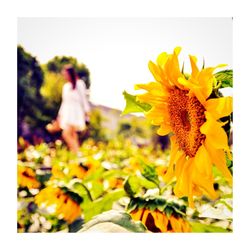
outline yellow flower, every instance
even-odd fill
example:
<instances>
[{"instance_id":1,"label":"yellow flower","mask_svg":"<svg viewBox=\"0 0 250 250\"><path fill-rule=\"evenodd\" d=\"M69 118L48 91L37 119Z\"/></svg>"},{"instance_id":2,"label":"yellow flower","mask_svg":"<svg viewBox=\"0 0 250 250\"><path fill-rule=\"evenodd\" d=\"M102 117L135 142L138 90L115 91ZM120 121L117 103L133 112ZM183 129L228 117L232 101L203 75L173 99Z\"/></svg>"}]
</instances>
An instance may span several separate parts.
<instances>
[{"instance_id":1,"label":"yellow flower","mask_svg":"<svg viewBox=\"0 0 250 250\"><path fill-rule=\"evenodd\" d=\"M40 187L40 183L37 181L35 172L34 171L34 170L28 167L20 166L18 166L18 185L21 187L26 187L30 189L36 189Z\"/></svg>"},{"instance_id":2,"label":"yellow flower","mask_svg":"<svg viewBox=\"0 0 250 250\"><path fill-rule=\"evenodd\" d=\"M61 166L57 164L53 165L52 169L52 173L51 180L56 179L63 179L68 177L75 178L83 179L90 175L94 173L95 171L99 166L100 165L99 162L89 157L85 159L84 158L84 163L80 163L80 164L75 162L71 163L65 166Z\"/></svg>"},{"instance_id":3,"label":"yellow flower","mask_svg":"<svg viewBox=\"0 0 250 250\"><path fill-rule=\"evenodd\" d=\"M144 224L145 224L148 230L152 232L191 232L191 228L188 222L182 218L183 217L173 215L173 214L168 217L166 214L156 209L154 211L146 208L138 208L129 213L133 219L133 220L140 221Z\"/></svg>"},{"instance_id":4,"label":"yellow flower","mask_svg":"<svg viewBox=\"0 0 250 250\"><path fill-rule=\"evenodd\" d=\"M73 200L70 196L65 193L58 187L53 187L49 186L40 191L35 197L35 201L39 206L43 206L47 207L55 205L55 213L59 218L61 217L62 218L69 223L72 223L75 219L81 215L81 209L78 203Z\"/></svg>"},{"instance_id":5,"label":"yellow flower","mask_svg":"<svg viewBox=\"0 0 250 250\"><path fill-rule=\"evenodd\" d=\"M130 157L129 160L129 165L124 167L123 169L124 173L131 174L135 172L136 171L140 171L140 173L143 169L139 160L135 157Z\"/></svg>"},{"instance_id":6,"label":"yellow flower","mask_svg":"<svg viewBox=\"0 0 250 250\"><path fill-rule=\"evenodd\" d=\"M213 180L212 167L214 163L230 184L232 181L232 176L226 165L225 151L230 159L231 157L227 136L222 127L225 124L219 121L220 118L230 115L232 111L232 97L210 98L212 92L215 79L212 72L219 66L206 68L199 70L196 64L196 58L190 55L190 59L192 71L191 75L187 80L185 75L180 72L178 57L181 49L177 47L172 54L163 53L158 56L156 64L149 62L149 68L156 81L145 84L137 84L135 89L143 89L148 92L137 96L137 99L142 102L148 103L153 107L146 113L146 117L151 120L152 124L160 126L157 132L160 135L172 134L171 139L171 146L170 161L166 177L168 181L175 177L177 181L174 190L177 197L188 196L190 205L193 206L193 196L204 194L213 199L218 198L213 186Z\"/></svg>"},{"instance_id":7,"label":"yellow flower","mask_svg":"<svg viewBox=\"0 0 250 250\"><path fill-rule=\"evenodd\" d=\"M51 171L52 175L50 179L52 180L55 179L63 179L65 178L65 174L64 174L61 166L57 164L56 164L52 166L52 170Z\"/></svg>"},{"instance_id":8,"label":"yellow flower","mask_svg":"<svg viewBox=\"0 0 250 250\"><path fill-rule=\"evenodd\" d=\"M99 162L90 157L86 158L85 158L84 162L79 164L73 164L69 165L69 175L73 177L75 177L74 176L78 178L83 179L90 175L94 173L99 166L100 164Z\"/></svg>"},{"instance_id":9,"label":"yellow flower","mask_svg":"<svg viewBox=\"0 0 250 250\"><path fill-rule=\"evenodd\" d=\"M123 184L124 180L121 178L112 177L112 179L111 177L108 181L109 184L109 188L114 189L116 189L123 188Z\"/></svg>"}]
</instances>

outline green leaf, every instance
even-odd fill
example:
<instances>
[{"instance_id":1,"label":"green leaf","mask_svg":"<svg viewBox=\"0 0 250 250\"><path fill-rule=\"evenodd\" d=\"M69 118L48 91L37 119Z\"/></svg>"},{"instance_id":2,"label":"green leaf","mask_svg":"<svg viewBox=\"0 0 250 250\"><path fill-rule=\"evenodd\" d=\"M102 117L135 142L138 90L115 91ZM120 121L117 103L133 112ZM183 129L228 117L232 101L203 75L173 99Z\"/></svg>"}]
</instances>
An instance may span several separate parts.
<instances>
[{"instance_id":1,"label":"green leaf","mask_svg":"<svg viewBox=\"0 0 250 250\"><path fill-rule=\"evenodd\" d=\"M152 106L146 103L142 103L136 100L136 96L130 94L125 91L123 93L126 103L125 109L123 111L121 115L125 115L130 113L141 112L146 112L150 110Z\"/></svg>"},{"instance_id":2,"label":"green leaf","mask_svg":"<svg viewBox=\"0 0 250 250\"><path fill-rule=\"evenodd\" d=\"M203 224L198 222L190 222L190 223L192 227L192 232L197 232L201 233L205 232L209 232L214 233L212 232L224 233L231 232L223 228L215 226Z\"/></svg>"},{"instance_id":3,"label":"green leaf","mask_svg":"<svg viewBox=\"0 0 250 250\"><path fill-rule=\"evenodd\" d=\"M124 185L124 189L126 192L130 197L134 197L139 194L142 189L152 189L158 187L156 183L145 178L146 177L140 176L132 175L134 176L129 176L127 180L125 181Z\"/></svg>"},{"instance_id":4,"label":"green leaf","mask_svg":"<svg viewBox=\"0 0 250 250\"><path fill-rule=\"evenodd\" d=\"M114 202L121 198L121 197L125 196L125 193L123 189L117 189L117 190L107 193L106 195L92 202L86 202L88 203L83 202L81 206L83 209L84 215L84 219L86 222L88 221L94 216L103 212L111 209Z\"/></svg>"},{"instance_id":5,"label":"green leaf","mask_svg":"<svg viewBox=\"0 0 250 250\"><path fill-rule=\"evenodd\" d=\"M100 197L103 193L104 189L103 184L98 181L99 180L95 180L90 182L91 184L91 188L89 188L89 190L91 194L91 196L94 200Z\"/></svg>"},{"instance_id":6,"label":"green leaf","mask_svg":"<svg viewBox=\"0 0 250 250\"><path fill-rule=\"evenodd\" d=\"M90 232L88 231L97 232L146 232L146 228L141 222L137 221L133 221L130 215L122 211L111 210L94 217L92 220L85 224L84 224L82 228L79 232Z\"/></svg>"},{"instance_id":7,"label":"green leaf","mask_svg":"<svg viewBox=\"0 0 250 250\"><path fill-rule=\"evenodd\" d=\"M146 179L156 184L157 185L159 185L159 182L158 175L154 166L148 165L144 163L144 168L142 174Z\"/></svg>"},{"instance_id":8,"label":"green leaf","mask_svg":"<svg viewBox=\"0 0 250 250\"><path fill-rule=\"evenodd\" d=\"M72 189L73 187L73 191L79 195L81 197L82 197L85 203L89 201L93 201L93 199L90 192L86 186L82 183L76 182L75 184L74 182Z\"/></svg>"},{"instance_id":9,"label":"green leaf","mask_svg":"<svg viewBox=\"0 0 250 250\"><path fill-rule=\"evenodd\" d=\"M214 75L217 81L221 83L220 88L231 87L233 87L233 70L222 70L224 71L220 71L215 74Z\"/></svg>"},{"instance_id":10,"label":"green leaf","mask_svg":"<svg viewBox=\"0 0 250 250\"><path fill-rule=\"evenodd\" d=\"M127 180L125 181L124 185L124 189L129 196L133 197L139 192L140 186L140 181L138 177L136 176L129 176Z\"/></svg>"}]
</instances>

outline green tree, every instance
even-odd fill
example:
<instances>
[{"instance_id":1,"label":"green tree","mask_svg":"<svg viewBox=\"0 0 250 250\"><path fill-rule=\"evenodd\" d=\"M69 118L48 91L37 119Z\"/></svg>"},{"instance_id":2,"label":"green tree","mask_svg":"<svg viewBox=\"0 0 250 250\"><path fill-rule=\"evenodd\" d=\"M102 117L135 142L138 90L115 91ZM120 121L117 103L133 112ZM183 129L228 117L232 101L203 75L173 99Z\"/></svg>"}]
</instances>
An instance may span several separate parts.
<instances>
[{"instance_id":1,"label":"green tree","mask_svg":"<svg viewBox=\"0 0 250 250\"><path fill-rule=\"evenodd\" d=\"M18 134L22 133L21 126L24 120L32 128L41 126L41 124L45 124L48 120L48 116L43 112L44 108L45 101L43 97L41 96L40 91L43 81L43 72L36 58L24 50L24 48L19 45L17 48L17 57L18 61L17 65L18 81Z\"/></svg>"},{"instance_id":2,"label":"green tree","mask_svg":"<svg viewBox=\"0 0 250 250\"><path fill-rule=\"evenodd\" d=\"M90 78L89 80L90 73L88 69L85 64L81 63L78 62L76 58L68 56L55 56L54 58L47 62L47 70L50 72L56 73L60 73L64 65L68 64L72 64L74 67L79 77L84 80L86 84L86 88L89 88L90 86Z\"/></svg>"}]
</instances>

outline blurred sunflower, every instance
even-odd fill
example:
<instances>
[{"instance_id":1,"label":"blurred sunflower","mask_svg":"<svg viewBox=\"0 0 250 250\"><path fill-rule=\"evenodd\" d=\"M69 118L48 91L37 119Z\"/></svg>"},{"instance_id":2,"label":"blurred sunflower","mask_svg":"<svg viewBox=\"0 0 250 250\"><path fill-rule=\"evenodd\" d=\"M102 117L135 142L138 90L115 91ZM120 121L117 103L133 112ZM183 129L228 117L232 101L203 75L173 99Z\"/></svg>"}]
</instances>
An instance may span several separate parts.
<instances>
[{"instance_id":1,"label":"blurred sunflower","mask_svg":"<svg viewBox=\"0 0 250 250\"><path fill-rule=\"evenodd\" d=\"M114 189L124 188L123 187L124 179L122 178L117 177L113 177L108 179L109 188Z\"/></svg>"},{"instance_id":2,"label":"blurred sunflower","mask_svg":"<svg viewBox=\"0 0 250 250\"><path fill-rule=\"evenodd\" d=\"M157 203L158 203L157 199L148 201L150 202L144 201L144 203L142 206L142 199L140 199L139 204L129 212L134 221L140 221L146 226L149 231L154 232L191 232L191 227L184 217L182 211L178 212L178 204L173 204L175 203L167 204L165 201L165 208L161 208L161 211L157 207Z\"/></svg>"},{"instance_id":3,"label":"blurred sunflower","mask_svg":"<svg viewBox=\"0 0 250 250\"><path fill-rule=\"evenodd\" d=\"M51 178L51 180L56 179L63 179L65 178L65 174L63 172L62 166L61 166L58 164L54 164L52 167L51 173L52 173L50 180Z\"/></svg>"},{"instance_id":4,"label":"blurred sunflower","mask_svg":"<svg viewBox=\"0 0 250 250\"><path fill-rule=\"evenodd\" d=\"M55 206L55 214L60 218L62 218L69 223L72 223L75 219L81 215L81 207L80 209L79 203L72 199L68 192L62 191L64 190L58 187L53 187L49 186L40 191L35 197L35 203L40 206L42 207L46 207Z\"/></svg>"},{"instance_id":5,"label":"blurred sunflower","mask_svg":"<svg viewBox=\"0 0 250 250\"><path fill-rule=\"evenodd\" d=\"M84 161L79 164L71 164L69 167L69 175L73 177L75 177L74 176L78 178L83 179L88 176L95 172L95 170L99 167L100 163L99 162L95 160L90 157L87 157Z\"/></svg>"},{"instance_id":6,"label":"blurred sunflower","mask_svg":"<svg viewBox=\"0 0 250 250\"><path fill-rule=\"evenodd\" d=\"M63 179L67 177L83 179L93 173L100 164L99 163L99 162L89 157L85 159L84 160L84 161L79 164L78 162L74 162L64 165L57 164L53 165L52 169L52 173L51 180L56 179Z\"/></svg>"},{"instance_id":7,"label":"blurred sunflower","mask_svg":"<svg viewBox=\"0 0 250 250\"><path fill-rule=\"evenodd\" d=\"M124 173L131 174L136 172L134 171L138 171L141 172L143 169L142 165L141 167L141 162L137 159L139 158L134 157L130 157L129 160L128 165L123 168Z\"/></svg>"},{"instance_id":8,"label":"blurred sunflower","mask_svg":"<svg viewBox=\"0 0 250 250\"><path fill-rule=\"evenodd\" d=\"M231 156L226 133L222 127L225 123L220 122L219 119L232 113L232 97L210 98L216 80L213 73L215 69L225 65L220 65L199 70L196 64L197 60L194 56L190 56L192 72L189 77L180 71L178 58L181 48L177 47L172 54L163 53L158 56L156 64L149 62L149 68L156 81L145 84L137 84L134 88L146 90L147 92L136 97L139 101L150 104L153 107L146 113L146 117L151 121L153 125L158 125L161 127L156 131L160 135L166 135L171 133L171 145L170 162L166 177L168 181L175 177L177 181L174 190L175 194L179 197L188 196L190 205L193 206L193 195L198 195L205 194L212 199L218 198L213 186L213 178L212 167L214 163L230 184L232 180L231 172L227 169L225 152L231 160Z\"/></svg>"},{"instance_id":9,"label":"blurred sunflower","mask_svg":"<svg viewBox=\"0 0 250 250\"><path fill-rule=\"evenodd\" d=\"M40 182L36 179L36 175L33 169L29 168L30 167L18 166L18 186L22 187L26 187L30 189L36 189L40 187Z\"/></svg>"}]
</instances>

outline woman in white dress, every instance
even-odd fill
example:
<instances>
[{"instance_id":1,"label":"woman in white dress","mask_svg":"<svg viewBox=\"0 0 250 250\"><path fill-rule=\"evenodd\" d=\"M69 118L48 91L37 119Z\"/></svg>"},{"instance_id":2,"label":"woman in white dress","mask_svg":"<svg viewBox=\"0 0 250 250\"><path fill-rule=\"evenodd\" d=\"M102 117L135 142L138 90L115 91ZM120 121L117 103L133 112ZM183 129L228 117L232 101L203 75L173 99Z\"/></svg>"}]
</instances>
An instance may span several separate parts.
<instances>
[{"instance_id":1,"label":"woman in white dress","mask_svg":"<svg viewBox=\"0 0 250 250\"><path fill-rule=\"evenodd\" d=\"M89 115L90 107L86 95L86 89L84 81L80 79L78 79L76 73L74 69L71 65L68 65L63 68L62 73L67 82L64 84L62 92L62 102L58 114L57 120L62 131L62 136L69 148L72 152L77 153L79 148L79 141L77 131L81 131L85 130L86 126L86 120Z\"/></svg>"}]
</instances>

